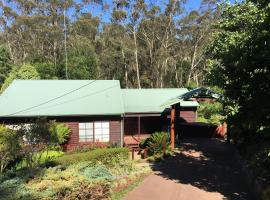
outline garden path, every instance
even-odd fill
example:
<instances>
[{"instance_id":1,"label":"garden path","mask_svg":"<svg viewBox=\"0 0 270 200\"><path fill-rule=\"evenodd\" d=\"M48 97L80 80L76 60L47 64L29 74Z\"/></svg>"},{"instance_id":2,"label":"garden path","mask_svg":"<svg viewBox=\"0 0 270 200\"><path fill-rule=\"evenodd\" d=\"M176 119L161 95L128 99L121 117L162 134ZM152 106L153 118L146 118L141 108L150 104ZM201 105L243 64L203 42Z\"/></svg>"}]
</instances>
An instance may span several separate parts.
<instances>
[{"instance_id":1,"label":"garden path","mask_svg":"<svg viewBox=\"0 0 270 200\"><path fill-rule=\"evenodd\" d=\"M256 198L252 196L249 189L244 175L240 169L239 163L234 158L234 149L223 141L218 139L202 138L192 138L184 140L182 144L183 150L161 164L153 166L154 173L149 176L136 188L125 196L123 200L226 200L255 200Z\"/></svg>"}]
</instances>

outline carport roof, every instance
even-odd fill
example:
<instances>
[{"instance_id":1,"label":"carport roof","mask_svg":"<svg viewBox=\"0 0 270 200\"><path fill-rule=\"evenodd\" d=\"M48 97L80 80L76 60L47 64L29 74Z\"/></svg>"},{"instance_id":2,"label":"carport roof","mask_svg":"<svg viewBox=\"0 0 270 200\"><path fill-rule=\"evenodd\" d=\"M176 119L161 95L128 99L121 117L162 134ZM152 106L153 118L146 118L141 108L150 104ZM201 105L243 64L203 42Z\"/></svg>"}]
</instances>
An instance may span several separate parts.
<instances>
[{"instance_id":1,"label":"carport roof","mask_svg":"<svg viewBox=\"0 0 270 200\"><path fill-rule=\"evenodd\" d=\"M162 113L165 109L170 107L170 105L166 106L161 106L165 103L175 98L180 95L182 95L188 92L188 89L184 88L163 88L159 89L122 89L122 91L124 106L125 113ZM195 101L182 101L180 105L180 106L185 107L196 107L200 105Z\"/></svg>"}]
</instances>

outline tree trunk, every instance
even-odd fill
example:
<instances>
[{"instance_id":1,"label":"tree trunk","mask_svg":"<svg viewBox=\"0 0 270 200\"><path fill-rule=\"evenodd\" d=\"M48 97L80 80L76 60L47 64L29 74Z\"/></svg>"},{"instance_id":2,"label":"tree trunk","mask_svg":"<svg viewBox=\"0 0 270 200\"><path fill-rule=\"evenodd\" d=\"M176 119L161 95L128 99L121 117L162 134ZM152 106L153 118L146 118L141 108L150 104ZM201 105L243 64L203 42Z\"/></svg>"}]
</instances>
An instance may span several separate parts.
<instances>
[{"instance_id":1,"label":"tree trunk","mask_svg":"<svg viewBox=\"0 0 270 200\"><path fill-rule=\"evenodd\" d=\"M127 67L125 54L123 50L123 47L122 49L122 54L124 61L125 75L125 80L126 88L128 88L128 72Z\"/></svg>"},{"instance_id":2,"label":"tree trunk","mask_svg":"<svg viewBox=\"0 0 270 200\"><path fill-rule=\"evenodd\" d=\"M197 52L197 44L195 44L194 48L194 52L193 52L191 65L190 70L188 76L187 84L189 85L191 81L192 74L194 69L196 57L197 55L196 56Z\"/></svg>"},{"instance_id":3,"label":"tree trunk","mask_svg":"<svg viewBox=\"0 0 270 200\"><path fill-rule=\"evenodd\" d=\"M135 62L136 70L137 82L137 86L140 90L141 87L140 78L139 66L138 59L138 54L137 43L137 39L135 29L133 29L133 37L135 49L134 50Z\"/></svg>"}]
</instances>

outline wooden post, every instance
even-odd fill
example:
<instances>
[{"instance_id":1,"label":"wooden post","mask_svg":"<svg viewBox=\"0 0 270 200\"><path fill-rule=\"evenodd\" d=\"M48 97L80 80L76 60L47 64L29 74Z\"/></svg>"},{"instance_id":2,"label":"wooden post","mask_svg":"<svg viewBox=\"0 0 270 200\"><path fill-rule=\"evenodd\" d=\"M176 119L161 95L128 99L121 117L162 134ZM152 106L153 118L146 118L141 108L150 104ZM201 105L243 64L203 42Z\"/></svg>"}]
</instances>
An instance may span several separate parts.
<instances>
[{"instance_id":1,"label":"wooden post","mask_svg":"<svg viewBox=\"0 0 270 200\"><path fill-rule=\"evenodd\" d=\"M170 125L171 130L170 131L171 145L171 149L173 152L175 145L175 106L174 104L171 108Z\"/></svg>"},{"instance_id":2,"label":"wooden post","mask_svg":"<svg viewBox=\"0 0 270 200\"><path fill-rule=\"evenodd\" d=\"M140 116L138 116L138 138L140 142L141 127L141 123Z\"/></svg>"},{"instance_id":3,"label":"wooden post","mask_svg":"<svg viewBox=\"0 0 270 200\"><path fill-rule=\"evenodd\" d=\"M143 153L143 157L144 159L147 158L148 154L148 148L145 148Z\"/></svg>"},{"instance_id":4,"label":"wooden post","mask_svg":"<svg viewBox=\"0 0 270 200\"><path fill-rule=\"evenodd\" d=\"M135 151L133 147L132 149L132 160L134 160L134 159L135 155L134 157Z\"/></svg>"}]
</instances>

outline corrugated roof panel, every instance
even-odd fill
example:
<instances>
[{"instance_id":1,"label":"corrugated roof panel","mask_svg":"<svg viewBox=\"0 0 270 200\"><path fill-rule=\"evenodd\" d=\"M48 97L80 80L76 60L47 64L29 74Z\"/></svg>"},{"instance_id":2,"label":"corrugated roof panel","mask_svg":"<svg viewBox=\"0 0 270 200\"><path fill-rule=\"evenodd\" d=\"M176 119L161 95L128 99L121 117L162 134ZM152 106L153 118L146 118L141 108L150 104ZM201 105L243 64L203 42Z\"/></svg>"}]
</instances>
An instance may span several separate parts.
<instances>
[{"instance_id":1,"label":"corrugated roof panel","mask_svg":"<svg viewBox=\"0 0 270 200\"><path fill-rule=\"evenodd\" d=\"M0 117L15 116L63 116L86 115L119 115L124 113L123 101L121 95L120 84L118 80L15 80L0 97ZM62 97L40 106L21 112L20 111L39 105L72 91L75 90L75 91Z\"/></svg>"},{"instance_id":2,"label":"corrugated roof panel","mask_svg":"<svg viewBox=\"0 0 270 200\"><path fill-rule=\"evenodd\" d=\"M120 84L118 80L15 80L4 92L0 98L0 117L21 117L44 116L79 116L102 115L120 115L126 113L162 113L166 108L165 104L173 100L180 95L187 93L188 89L182 88L143 89L120 89ZM196 101L181 101L180 105L184 107L194 107L199 105Z\"/></svg>"},{"instance_id":3,"label":"corrugated roof panel","mask_svg":"<svg viewBox=\"0 0 270 200\"><path fill-rule=\"evenodd\" d=\"M125 113L159 113L163 112L166 107L162 106L165 103L176 97L185 93L189 91L185 88L157 88L155 89L122 89L124 105ZM188 105L192 107L196 107L198 103L196 102L189 102L185 101L183 105L183 106Z\"/></svg>"}]
</instances>

